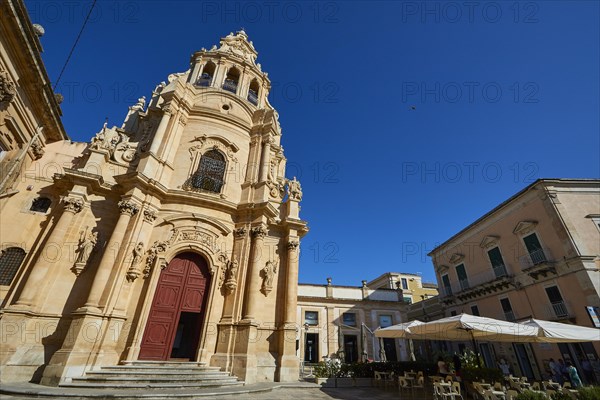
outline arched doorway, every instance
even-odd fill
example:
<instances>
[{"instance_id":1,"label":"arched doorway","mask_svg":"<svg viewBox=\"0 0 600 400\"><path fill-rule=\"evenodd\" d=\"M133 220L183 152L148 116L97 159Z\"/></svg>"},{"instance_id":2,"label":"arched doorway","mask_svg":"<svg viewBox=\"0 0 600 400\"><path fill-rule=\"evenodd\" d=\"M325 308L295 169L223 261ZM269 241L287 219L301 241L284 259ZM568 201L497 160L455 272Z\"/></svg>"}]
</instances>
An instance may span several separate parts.
<instances>
[{"instance_id":1,"label":"arched doorway","mask_svg":"<svg viewBox=\"0 0 600 400\"><path fill-rule=\"evenodd\" d=\"M140 350L139 360L194 359L197 351L200 334L204 319L207 300L207 293L210 286L210 275L207 263L203 257L196 253L186 252L176 256L161 273L152 304Z\"/></svg>"}]
</instances>

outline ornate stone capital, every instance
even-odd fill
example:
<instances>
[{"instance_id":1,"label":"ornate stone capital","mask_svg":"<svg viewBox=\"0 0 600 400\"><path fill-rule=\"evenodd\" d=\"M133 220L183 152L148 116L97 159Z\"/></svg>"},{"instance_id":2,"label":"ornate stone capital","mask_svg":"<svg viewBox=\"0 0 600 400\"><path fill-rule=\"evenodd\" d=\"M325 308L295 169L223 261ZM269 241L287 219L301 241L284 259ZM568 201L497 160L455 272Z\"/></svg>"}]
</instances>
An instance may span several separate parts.
<instances>
[{"instance_id":1,"label":"ornate stone capital","mask_svg":"<svg viewBox=\"0 0 600 400\"><path fill-rule=\"evenodd\" d=\"M163 113L167 115L171 115L173 112L174 111L173 108L170 103L165 105L162 108Z\"/></svg>"},{"instance_id":2,"label":"ornate stone capital","mask_svg":"<svg viewBox=\"0 0 600 400\"><path fill-rule=\"evenodd\" d=\"M287 243L287 247L288 251L293 251L297 250L299 245L299 241L297 240L291 240Z\"/></svg>"},{"instance_id":3,"label":"ornate stone capital","mask_svg":"<svg viewBox=\"0 0 600 400\"><path fill-rule=\"evenodd\" d=\"M241 227L241 228L234 230L234 236L237 238L242 238L246 236L248 232L248 229L245 227Z\"/></svg>"},{"instance_id":4,"label":"ornate stone capital","mask_svg":"<svg viewBox=\"0 0 600 400\"><path fill-rule=\"evenodd\" d=\"M122 200L118 202L119 212L122 214L127 214L131 216L135 215L139 210L139 209L138 205L134 202L130 200Z\"/></svg>"},{"instance_id":5,"label":"ornate stone capital","mask_svg":"<svg viewBox=\"0 0 600 400\"><path fill-rule=\"evenodd\" d=\"M81 212L84 206L84 200L78 197L67 197L62 200L64 201L63 202L64 208L66 212L70 212L74 214Z\"/></svg>"},{"instance_id":6,"label":"ornate stone capital","mask_svg":"<svg viewBox=\"0 0 600 400\"><path fill-rule=\"evenodd\" d=\"M156 211L147 209L143 211L143 215L144 221L145 221L152 224L156 219L157 218Z\"/></svg>"},{"instance_id":7,"label":"ornate stone capital","mask_svg":"<svg viewBox=\"0 0 600 400\"><path fill-rule=\"evenodd\" d=\"M253 237L257 239L264 239L264 238L268 233L266 226L261 224L261 225L252 228L251 232Z\"/></svg>"}]
</instances>

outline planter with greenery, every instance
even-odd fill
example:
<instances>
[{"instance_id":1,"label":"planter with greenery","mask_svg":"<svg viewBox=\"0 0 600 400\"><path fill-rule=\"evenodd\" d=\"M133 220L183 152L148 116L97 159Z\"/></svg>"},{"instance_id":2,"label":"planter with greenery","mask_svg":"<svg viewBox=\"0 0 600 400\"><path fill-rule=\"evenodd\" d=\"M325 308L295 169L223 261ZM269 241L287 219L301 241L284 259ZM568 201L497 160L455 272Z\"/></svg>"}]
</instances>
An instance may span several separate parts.
<instances>
[{"instance_id":1,"label":"planter with greenery","mask_svg":"<svg viewBox=\"0 0 600 400\"><path fill-rule=\"evenodd\" d=\"M588 386L590 387L586 387L580 388L578 389L577 398L579 400L599 400L600 398L600 386Z\"/></svg>"}]
</instances>

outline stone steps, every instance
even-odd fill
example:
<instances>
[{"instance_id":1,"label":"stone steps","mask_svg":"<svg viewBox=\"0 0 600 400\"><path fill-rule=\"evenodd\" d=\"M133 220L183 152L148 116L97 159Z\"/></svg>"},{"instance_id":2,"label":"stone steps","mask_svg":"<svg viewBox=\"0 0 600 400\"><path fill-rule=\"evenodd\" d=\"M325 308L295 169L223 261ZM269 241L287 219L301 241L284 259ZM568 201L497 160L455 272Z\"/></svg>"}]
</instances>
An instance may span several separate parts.
<instances>
[{"instance_id":1,"label":"stone steps","mask_svg":"<svg viewBox=\"0 0 600 400\"><path fill-rule=\"evenodd\" d=\"M195 389L237 386L244 385L244 382L238 381L236 377L222 371L217 367L210 367L198 362L164 361L135 361L121 365L104 367L96 371L89 371L82 377L72 378L71 382L63 382L58 386L66 388L99 389L103 388L136 389L150 388L155 389Z\"/></svg>"}]
</instances>

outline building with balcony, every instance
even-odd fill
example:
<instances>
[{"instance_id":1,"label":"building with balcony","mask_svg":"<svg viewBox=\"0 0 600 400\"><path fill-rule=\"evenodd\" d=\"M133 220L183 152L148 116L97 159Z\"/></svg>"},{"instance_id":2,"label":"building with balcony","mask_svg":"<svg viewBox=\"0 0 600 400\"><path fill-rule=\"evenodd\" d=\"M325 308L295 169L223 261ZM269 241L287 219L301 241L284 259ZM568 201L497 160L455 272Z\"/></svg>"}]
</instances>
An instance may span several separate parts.
<instances>
[{"instance_id":1,"label":"building with balcony","mask_svg":"<svg viewBox=\"0 0 600 400\"><path fill-rule=\"evenodd\" d=\"M379 361L383 359L390 361L408 360L408 354L404 340L388 339L377 340L373 335L373 331L379 327L386 327L403 322L407 303L399 290L386 287L374 288L368 286L367 281L363 281L361 286L347 286L333 285L330 277L326 285L300 284L298 290L297 320L301 323L298 335L298 354L305 363L313 363L322 361L324 357L337 357L347 362L353 362L371 360Z\"/></svg>"},{"instance_id":2,"label":"building with balcony","mask_svg":"<svg viewBox=\"0 0 600 400\"><path fill-rule=\"evenodd\" d=\"M422 278L419 274L392 272L387 272L374 279L367 283L368 288L378 289L383 288L401 290L404 301L408 303L415 303L438 295L437 284L429 282L422 282Z\"/></svg>"},{"instance_id":3,"label":"building with balcony","mask_svg":"<svg viewBox=\"0 0 600 400\"><path fill-rule=\"evenodd\" d=\"M296 315L299 241L309 230L299 214L302 189L297 179L285 179L286 161L281 143L282 132L276 110L266 101L271 82L256 61L257 53L244 31L229 34L210 50L202 49L191 57L189 71L172 74L155 88L147 103L144 96L128 109L122 126L103 126L88 144L68 142L58 119L59 111L40 71L30 71L30 66L39 61L37 38L33 38L20 1L8 1L1 4L2 32L2 82L3 120L2 133L14 131L14 144L2 136L0 142L15 152L37 160L24 163L22 177L0 199L2 244L14 243L0 255L0 285L7 287L2 292L0 378L4 381L33 381L51 385L62 384L103 367L132 362L177 360L216 366L248 383L259 381L297 381L300 361L295 349ZM28 103L17 96L29 95L28 78L41 88ZM31 139L39 118L43 123L46 136ZM24 84L18 91L6 83L21 80ZM28 118L20 129L19 110ZM35 151L47 138L44 154ZM30 46L19 51L22 41ZM5 53L16 60L5 61Z\"/></svg>"},{"instance_id":4,"label":"building with balcony","mask_svg":"<svg viewBox=\"0 0 600 400\"><path fill-rule=\"evenodd\" d=\"M511 321L535 318L600 328L597 322L600 312L600 180L579 179L540 179L525 188L444 242L430 253L440 287L440 297L430 300L429 309L435 309L434 303L438 303L439 317L467 313ZM583 359L598 360L600 344L596 342L565 344L512 344L480 343L480 351L488 365L495 366L498 359L505 358L517 373L538 379L548 370L547 363L550 357L571 360L578 368ZM424 317L416 304L409 312L410 317ZM456 350L465 345L448 343L449 348Z\"/></svg>"}]
</instances>

